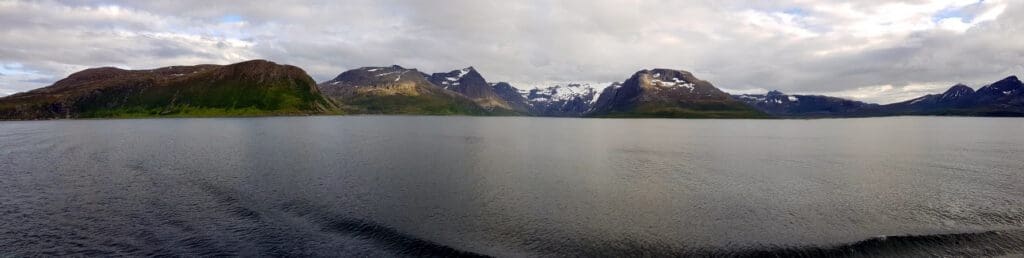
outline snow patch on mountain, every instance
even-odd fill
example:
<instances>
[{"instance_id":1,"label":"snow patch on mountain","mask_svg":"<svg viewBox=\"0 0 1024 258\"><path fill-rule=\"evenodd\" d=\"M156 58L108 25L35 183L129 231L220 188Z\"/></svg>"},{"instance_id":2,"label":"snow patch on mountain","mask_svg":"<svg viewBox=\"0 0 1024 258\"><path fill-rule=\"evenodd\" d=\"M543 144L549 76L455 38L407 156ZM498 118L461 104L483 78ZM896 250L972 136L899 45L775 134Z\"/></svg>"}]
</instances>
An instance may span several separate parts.
<instances>
[{"instance_id":1,"label":"snow patch on mountain","mask_svg":"<svg viewBox=\"0 0 1024 258\"><path fill-rule=\"evenodd\" d=\"M652 79L652 83L657 86L664 87L679 87L686 88L690 91L694 90L694 84L678 78L671 78L667 81L659 79ZM655 78L659 78L661 74L654 74L653 77Z\"/></svg>"},{"instance_id":2,"label":"snow patch on mountain","mask_svg":"<svg viewBox=\"0 0 1024 258\"><path fill-rule=\"evenodd\" d=\"M569 101L578 98L589 103L595 102L600 92L589 83L569 83L564 85L557 85L540 89L535 89L528 91L519 91L525 98L531 102L546 102Z\"/></svg>"},{"instance_id":3,"label":"snow patch on mountain","mask_svg":"<svg viewBox=\"0 0 1024 258\"><path fill-rule=\"evenodd\" d=\"M473 70L472 66L458 70L454 76L448 76L444 77L444 80L440 82L444 88L449 89L449 86L458 86L461 84L459 81Z\"/></svg>"}]
</instances>

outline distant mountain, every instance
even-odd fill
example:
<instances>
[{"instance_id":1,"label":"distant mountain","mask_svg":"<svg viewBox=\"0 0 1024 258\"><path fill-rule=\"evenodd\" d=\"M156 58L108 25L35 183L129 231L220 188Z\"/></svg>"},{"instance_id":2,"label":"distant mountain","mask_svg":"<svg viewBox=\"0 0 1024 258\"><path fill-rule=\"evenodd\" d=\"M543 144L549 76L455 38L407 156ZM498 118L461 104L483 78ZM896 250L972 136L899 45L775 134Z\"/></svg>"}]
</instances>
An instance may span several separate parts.
<instances>
[{"instance_id":1,"label":"distant mountain","mask_svg":"<svg viewBox=\"0 0 1024 258\"><path fill-rule=\"evenodd\" d=\"M346 111L357 113L382 114L415 114L438 115L485 115L490 113L486 109L478 105L471 99L458 93L447 90L430 82L424 74L415 69L409 69L396 65L388 67L364 67L343 72L333 79L317 85L326 95L339 102Z\"/></svg>"},{"instance_id":2,"label":"distant mountain","mask_svg":"<svg viewBox=\"0 0 1024 258\"><path fill-rule=\"evenodd\" d=\"M533 107L525 97L526 93L524 91L514 87L508 83L504 82L500 82L496 83L490 83L495 93L502 99L509 104L512 109L523 114L529 114L533 115Z\"/></svg>"},{"instance_id":3,"label":"distant mountain","mask_svg":"<svg viewBox=\"0 0 1024 258\"><path fill-rule=\"evenodd\" d=\"M503 109L509 111L513 109L511 105L503 99L497 94L489 83L487 83L483 76L472 67L468 67L460 70L455 70L445 73L434 73L427 78L432 83L450 91L456 92L473 100L481 106L489 110Z\"/></svg>"},{"instance_id":4,"label":"distant mountain","mask_svg":"<svg viewBox=\"0 0 1024 258\"><path fill-rule=\"evenodd\" d=\"M780 117L830 117L853 116L861 116L868 112L873 112L877 110L879 105L833 97L812 95L788 95L778 91L771 91L766 94L755 94L733 95L734 98L770 115Z\"/></svg>"},{"instance_id":5,"label":"distant mountain","mask_svg":"<svg viewBox=\"0 0 1024 258\"><path fill-rule=\"evenodd\" d=\"M947 115L970 116L1024 116L1024 84L1014 75L982 87L976 91L962 84L955 85L943 93L928 95L902 102L882 106L882 111L878 114L891 115Z\"/></svg>"},{"instance_id":6,"label":"distant mountain","mask_svg":"<svg viewBox=\"0 0 1024 258\"><path fill-rule=\"evenodd\" d=\"M298 67L277 64L261 59L229 65L174 66L150 70L126 70L109 67L87 69L73 74L47 87L0 98L0 119L27 119L180 116L268 115L281 114L316 114L336 112L337 108L334 103L321 95L312 78Z\"/></svg>"},{"instance_id":7,"label":"distant mountain","mask_svg":"<svg viewBox=\"0 0 1024 258\"><path fill-rule=\"evenodd\" d=\"M532 89L528 91L521 92L531 105L534 114L540 116L569 117L577 117L582 115L591 109L599 96L599 91L589 84L583 83L570 83L563 85L556 85L541 89Z\"/></svg>"},{"instance_id":8,"label":"distant mountain","mask_svg":"<svg viewBox=\"0 0 1024 258\"><path fill-rule=\"evenodd\" d=\"M732 118L765 117L765 114L734 99L728 94L714 87L711 83L698 79L688 72L684 71L663 69L637 71L633 76L619 85L615 85L605 88L591 110L585 115L600 117L654 117L677 118Z\"/></svg>"}]
</instances>

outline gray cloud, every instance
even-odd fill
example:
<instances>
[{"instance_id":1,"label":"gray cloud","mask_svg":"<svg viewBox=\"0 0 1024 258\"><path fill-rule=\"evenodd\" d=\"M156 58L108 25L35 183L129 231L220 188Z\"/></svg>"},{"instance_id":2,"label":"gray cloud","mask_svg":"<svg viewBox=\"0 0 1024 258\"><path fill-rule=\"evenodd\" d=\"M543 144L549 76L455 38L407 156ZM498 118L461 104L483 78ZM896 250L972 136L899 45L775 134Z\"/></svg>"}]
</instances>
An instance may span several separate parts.
<instances>
[{"instance_id":1,"label":"gray cloud","mask_svg":"<svg viewBox=\"0 0 1024 258\"><path fill-rule=\"evenodd\" d=\"M259 58L301 66L318 80L326 80L345 70L365 66L398 64L427 71L444 71L473 65L491 81L511 81L521 88L565 81L609 82L623 80L639 69L661 67L689 70L723 88L738 91L777 89L787 92L833 94L871 101L891 102L907 96L939 90L959 81L976 87L1011 74L1021 74L1024 54L1024 19L1014 14L1024 11L1021 1L859 1L852 3L806 0L738 1L591 0L541 1L455 0L451 1L362 0L346 1L266 1L258 3L223 1L0 1L0 64L17 64L17 72L0 78L0 92L25 91L87 67L104 66L147 68L178 64L227 63Z\"/></svg>"}]
</instances>

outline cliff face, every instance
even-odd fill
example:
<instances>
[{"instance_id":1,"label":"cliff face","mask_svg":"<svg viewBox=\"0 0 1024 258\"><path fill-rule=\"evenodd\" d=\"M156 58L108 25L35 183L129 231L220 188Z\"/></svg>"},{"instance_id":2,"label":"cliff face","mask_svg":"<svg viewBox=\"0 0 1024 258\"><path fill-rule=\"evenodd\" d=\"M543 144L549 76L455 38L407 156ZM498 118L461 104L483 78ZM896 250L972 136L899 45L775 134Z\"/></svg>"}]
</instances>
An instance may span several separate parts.
<instances>
[{"instance_id":1,"label":"cliff face","mask_svg":"<svg viewBox=\"0 0 1024 258\"><path fill-rule=\"evenodd\" d=\"M331 101L321 95L312 78L299 68L260 60L224 65L175 66L148 70L129 70L107 67L83 70L44 88L0 98L0 119L28 119L181 116L263 115L286 114L316 114L336 112L338 107Z\"/></svg>"}]
</instances>

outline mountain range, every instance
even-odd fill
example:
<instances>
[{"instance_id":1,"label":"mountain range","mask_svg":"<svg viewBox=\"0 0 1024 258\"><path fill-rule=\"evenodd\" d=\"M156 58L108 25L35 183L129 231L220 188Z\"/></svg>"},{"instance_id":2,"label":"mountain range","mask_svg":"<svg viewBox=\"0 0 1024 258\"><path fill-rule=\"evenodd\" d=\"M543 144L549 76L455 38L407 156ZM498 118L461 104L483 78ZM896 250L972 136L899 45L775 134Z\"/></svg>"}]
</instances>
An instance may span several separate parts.
<instances>
[{"instance_id":1,"label":"mountain range","mask_svg":"<svg viewBox=\"0 0 1024 258\"><path fill-rule=\"evenodd\" d=\"M942 94L932 94L906 101L887 105L878 113L885 115L948 115L971 116L1024 116L1024 84L1015 76L1011 76L980 88L976 91L969 87L962 84L956 84Z\"/></svg>"},{"instance_id":2,"label":"mountain range","mask_svg":"<svg viewBox=\"0 0 1024 258\"><path fill-rule=\"evenodd\" d=\"M940 94L931 94L901 102L884 105L872 104L826 96L802 95L787 95L777 91L772 91L763 95L753 94L735 95L733 98L744 102L753 107L772 116L781 117L855 117L913 115L946 116L1010 116L1019 117L1024 116L1024 84L1014 75L990 84L983 86L976 91L964 84L957 84Z\"/></svg>"},{"instance_id":3,"label":"mountain range","mask_svg":"<svg viewBox=\"0 0 1024 258\"><path fill-rule=\"evenodd\" d=\"M733 98L772 116L781 117L838 117L861 116L867 112L872 112L878 109L879 105L850 100L834 97L815 95L788 95L778 91L771 91L766 94L754 94L734 95Z\"/></svg>"},{"instance_id":4,"label":"mountain range","mask_svg":"<svg viewBox=\"0 0 1024 258\"><path fill-rule=\"evenodd\" d=\"M481 73L472 67L428 74L415 69L398 66L366 67L345 71L330 80L317 84L301 68L260 60L227 65L174 66L148 70L125 70L109 67L85 69L46 87L0 98L0 119L102 118L107 117L282 115L346 114L477 115L508 115L572 117L741 118L800 118L917 115L999 116L1024 116L1024 85L1014 75L975 90L962 84L955 85L944 93L928 95L902 102L882 105L820 95L789 95L774 90L764 94L731 95L686 71L660 68L640 70L622 81L599 86L586 83L568 83L520 89L507 82L488 82Z\"/></svg>"}]
</instances>

